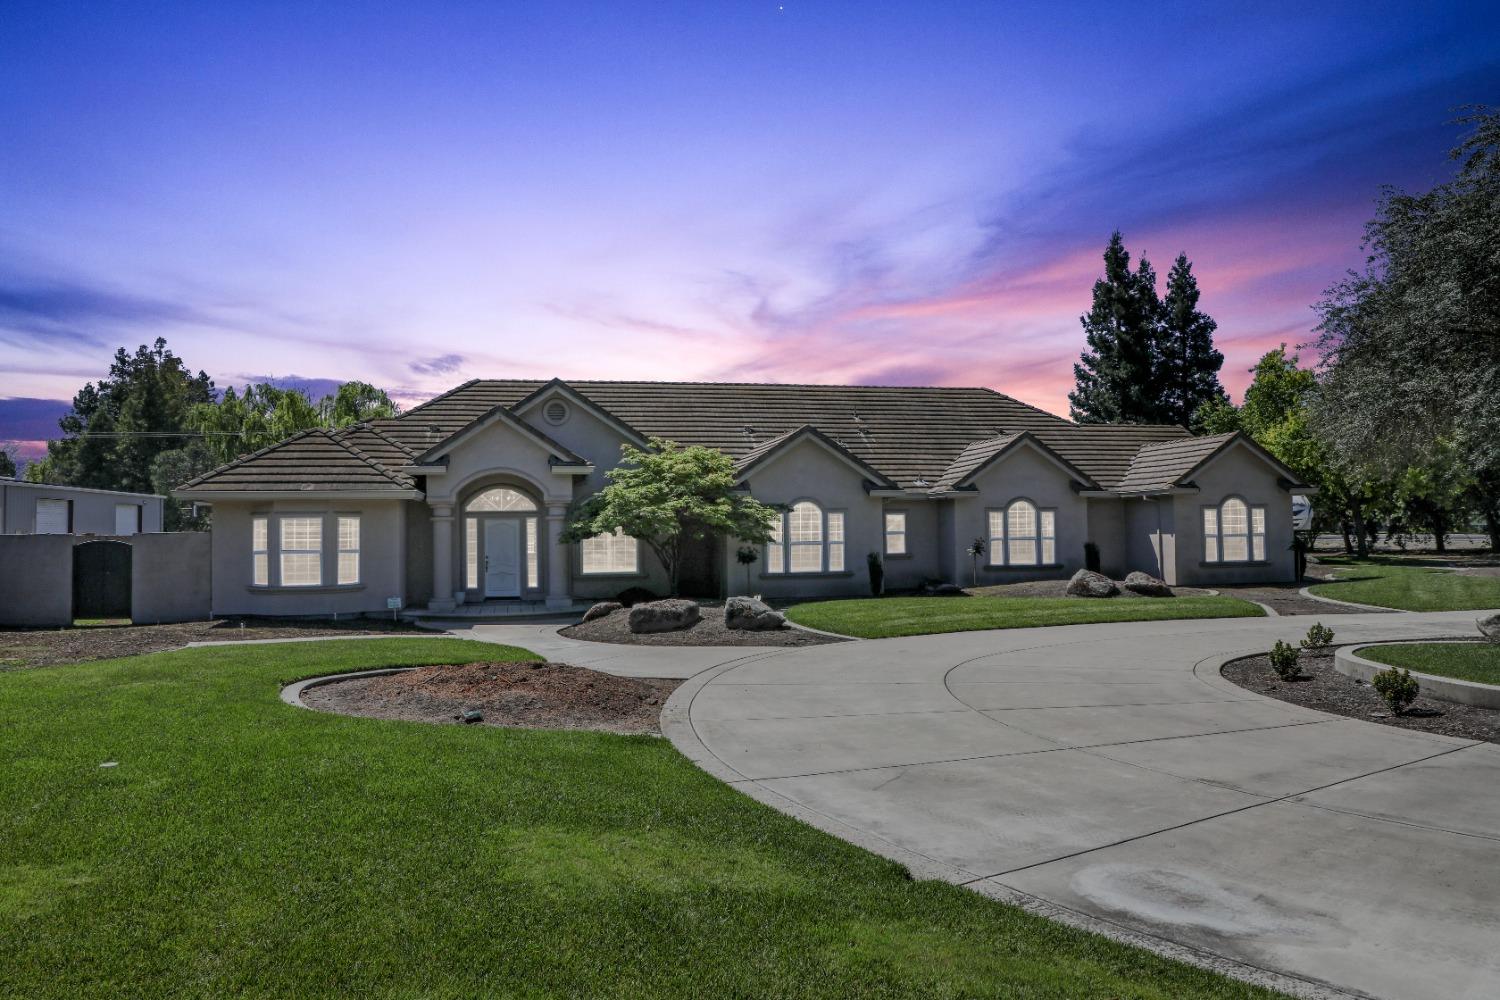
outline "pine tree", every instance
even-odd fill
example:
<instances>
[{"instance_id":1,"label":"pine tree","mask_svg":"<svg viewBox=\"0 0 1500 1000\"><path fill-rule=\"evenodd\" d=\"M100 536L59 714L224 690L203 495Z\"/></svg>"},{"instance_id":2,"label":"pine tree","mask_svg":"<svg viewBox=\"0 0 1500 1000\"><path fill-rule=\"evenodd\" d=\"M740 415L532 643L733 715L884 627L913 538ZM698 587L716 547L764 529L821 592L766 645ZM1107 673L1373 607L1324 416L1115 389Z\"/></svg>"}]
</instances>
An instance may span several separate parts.
<instances>
[{"instance_id":1,"label":"pine tree","mask_svg":"<svg viewBox=\"0 0 1500 1000\"><path fill-rule=\"evenodd\" d=\"M1092 310L1080 319L1087 336L1087 349L1074 367L1076 387L1069 397L1072 419L1080 423L1148 423L1171 419L1163 401L1160 358L1161 348L1162 305L1157 295L1155 271L1143 256L1133 274L1130 270L1130 257L1119 231L1115 231L1104 254L1105 275L1094 284Z\"/></svg>"},{"instance_id":2,"label":"pine tree","mask_svg":"<svg viewBox=\"0 0 1500 1000\"><path fill-rule=\"evenodd\" d=\"M1166 421L1192 427L1199 408L1211 401L1228 399L1217 375L1225 359L1212 343L1217 322L1197 309L1200 294L1190 261L1185 254L1179 254L1169 274L1162 314L1161 351L1163 398L1167 412Z\"/></svg>"}]
</instances>

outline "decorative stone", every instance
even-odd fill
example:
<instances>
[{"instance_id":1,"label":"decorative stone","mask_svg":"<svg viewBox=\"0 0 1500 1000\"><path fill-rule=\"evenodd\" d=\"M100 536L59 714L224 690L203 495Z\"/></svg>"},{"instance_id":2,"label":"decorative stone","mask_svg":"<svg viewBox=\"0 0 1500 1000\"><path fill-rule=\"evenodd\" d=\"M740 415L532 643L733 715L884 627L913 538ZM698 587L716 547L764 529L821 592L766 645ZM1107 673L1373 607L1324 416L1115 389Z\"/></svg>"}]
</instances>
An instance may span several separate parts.
<instances>
[{"instance_id":1,"label":"decorative stone","mask_svg":"<svg viewBox=\"0 0 1500 1000\"><path fill-rule=\"evenodd\" d=\"M1119 589L1115 583L1104 575L1085 569L1080 569L1069 581L1066 590L1067 596L1091 598L1109 598L1119 594Z\"/></svg>"},{"instance_id":2,"label":"decorative stone","mask_svg":"<svg viewBox=\"0 0 1500 1000\"><path fill-rule=\"evenodd\" d=\"M635 605L629 611L629 628L632 633L640 634L680 630L695 624L700 618L700 609L696 602L684 599L666 599Z\"/></svg>"},{"instance_id":3,"label":"decorative stone","mask_svg":"<svg viewBox=\"0 0 1500 1000\"><path fill-rule=\"evenodd\" d=\"M730 629L753 631L764 631L781 629L785 624L785 615L771 608L763 602L749 596L734 596L727 600L724 609L724 619L726 627Z\"/></svg>"},{"instance_id":4,"label":"decorative stone","mask_svg":"<svg viewBox=\"0 0 1500 1000\"><path fill-rule=\"evenodd\" d=\"M1162 580L1144 572L1138 571L1132 571L1125 577L1122 588L1136 595L1150 597L1171 597L1175 596L1171 588Z\"/></svg>"},{"instance_id":5,"label":"decorative stone","mask_svg":"<svg viewBox=\"0 0 1500 1000\"><path fill-rule=\"evenodd\" d=\"M1484 619L1478 620L1476 624L1482 635L1491 642L1500 643L1500 613Z\"/></svg>"},{"instance_id":6,"label":"decorative stone","mask_svg":"<svg viewBox=\"0 0 1500 1000\"><path fill-rule=\"evenodd\" d=\"M605 617L615 611L622 609L624 605L617 601L603 601L593 605L583 614L582 621L586 622Z\"/></svg>"}]
</instances>

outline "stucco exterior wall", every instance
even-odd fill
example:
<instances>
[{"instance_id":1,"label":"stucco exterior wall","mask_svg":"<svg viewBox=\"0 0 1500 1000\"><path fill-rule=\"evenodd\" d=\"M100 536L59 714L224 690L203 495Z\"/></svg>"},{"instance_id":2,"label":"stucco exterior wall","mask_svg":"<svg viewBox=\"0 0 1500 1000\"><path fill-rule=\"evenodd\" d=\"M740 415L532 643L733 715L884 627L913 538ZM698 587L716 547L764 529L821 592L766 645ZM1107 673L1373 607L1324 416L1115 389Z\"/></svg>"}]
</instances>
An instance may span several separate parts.
<instances>
[{"instance_id":1,"label":"stucco exterior wall","mask_svg":"<svg viewBox=\"0 0 1500 1000\"><path fill-rule=\"evenodd\" d=\"M979 568L979 585L1069 576L1084 564L1084 543L1088 537L1088 502L1071 489L1072 476L1036 450L1022 447L1004 456L974 479L979 495L954 499L956 546L954 557L961 585L970 583L972 560L965 551L975 538L985 538L988 549L988 510L1002 510L1016 499L1025 498L1041 509L1055 509L1056 563L1050 566L988 566L997 553L987 552Z\"/></svg>"},{"instance_id":2,"label":"stucco exterior wall","mask_svg":"<svg viewBox=\"0 0 1500 1000\"><path fill-rule=\"evenodd\" d=\"M13 482L0 480L0 534L34 534L37 501L44 498L65 499L72 503L73 534L114 535L116 530L115 517L115 504L128 504L140 507L140 532L161 532L163 524L163 497L156 496L99 491L70 487Z\"/></svg>"},{"instance_id":3,"label":"stucco exterior wall","mask_svg":"<svg viewBox=\"0 0 1500 1000\"><path fill-rule=\"evenodd\" d=\"M314 615L386 613L388 597L405 598L405 507L401 500L279 500L275 501L217 501L214 506L212 537L212 610L214 615ZM324 518L322 535L324 587L276 587L279 537L277 518L282 515L319 515ZM337 553L337 514L357 514L361 517L360 583L352 586L329 585L336 579ZM261 513L269 515L271 578L273 586L263 588L252 586L251 516Z\"/></svg>"},{"instance_id":4,"label":"stucco exterior wall","mask_svg":"<svg viewBox=\"0 0 1500 1000\"><path fill-rule=\"evenodd\" d=\"M13 626L53 627L70 625L72 621L72 551L74 540L71 535L0 535L0 581L0 625Z\"/></svg>"},{"instance_id":5,"label":"stucco exterior wall","mask_svg":"<svg viewBox=\"0 0 1500 1000\"><path fill-rule=\"evenodd\" d=\"M1178 578L1180 574L1176 554L1177 508L1173 496L1162 496L1148 499L1132 499L1125 502L1125 517L1121 536L1127 552L1126 564L1122 568L1124 572L1115 575L1117 579L1131 571L1143 571L1174 585L1180 582Z\"/></svg>"},{"instance_id":6,"label":"stucco exterior wall","mask_svg":"<svg viewBox=\"0 0 1500 1000\"><path fill-rule=\"evenodd\" d=\"M870 593L866 553L883 549L882 501L867 494L862 474L826 448L810 440L799 441L753 471L748 483L752 496L764 503L789 505L801 500L811 500L826 511L839 510L845 514L845 571L838 573L798 574L767 574L764 550L751 575L760 593L775 598L866 595Z\"/></svg>"},{"instance_id":7,"label":"stucco exterior wall","mask_svg":"<svg viewBox=\"0 0 1500 1000\"><path fill-rule=\"evenodd\" d=\"M1290 548L1293 535L1290 494L1279 486L1277 471L1244 445L1237 445L1221 455L1193 477L1200 493L1179 495L1174 498L1176 522L1180 527L1176 537L1177 583L1212 587L1217 584L1292 582L1294 578L1293 554ZM1259 563L1203 564L1202 507L1221 503L1228 496L1238 496L1252 506L1263 505L1266 509L1266 559Z\"/></svg>"},{"instance_id":8,"label":"stucco exterior wall","mask_svg":"<svg viewBox=\"0 0 1500 1000\"><path fill-rule=\"evenodd\" d=\"M132 546L132 621L138 624L166 623L203 620L211 617L212 538L209 532L175 532L169 533L140 534L124 539Z\"/></svg>"},{"instance_id":9,"label":"stucco exterior wall","mask_svg":"<svg viewBox=\"0 0 1500 1000\"><path fill-rule=\"evenodd\" d=\"M425 501L404 501L403 505L405 513L406 559L406 585L404 601L408 607L424 607L433 597L433 581L431 509Z\"/></svg>"},{"instance_id":10,"label":"stucco exterior wall","mask_svg":"<svg viewBox=\"0 0 1500 1000\"><path fill-rule=\"evenodd\" d=\"M1088 540L1094 543L1100 552L1100 571L1114 578L1118 578L1128 572L1127 565L1130 561L1126 538L1127 511L1130 501L1123 501L1117 498L1087 498Z\"/></svg>"},{"instance_id":11,"label":"stucco exterior wall","mask_svg":"<svg viewBox=\"0 0 1500 1000\"><path fill-rule=\"evenodd\" d=\"M886 590L912 589L921 585L925 580L945 580L941 559L938 501L929 500L908 500L886 498L882 505L879 545L871 551L881 551L884 562ZM902 511L906 513L907 529L907 554L903 556L884 554L884 513L888 511Z\"/></svg>"}]
</instances>

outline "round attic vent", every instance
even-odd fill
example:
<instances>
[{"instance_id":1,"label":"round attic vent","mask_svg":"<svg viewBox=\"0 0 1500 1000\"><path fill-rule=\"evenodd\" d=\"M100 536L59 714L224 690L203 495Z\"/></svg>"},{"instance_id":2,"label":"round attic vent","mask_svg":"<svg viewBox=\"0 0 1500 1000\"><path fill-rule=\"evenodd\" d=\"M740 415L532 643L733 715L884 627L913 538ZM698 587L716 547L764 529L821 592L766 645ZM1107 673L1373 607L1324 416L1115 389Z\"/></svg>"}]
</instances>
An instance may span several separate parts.
<instances>
[{"instance_id":1,"label":"round attic vent","mask_svg":"<svg viewBox=\"0 0 1500 1000\"><path fill-rule=\"evenodd\" d=\"M543 411L545 419L553 425L559 425L565 422L569 413L568 405L560 399L554 399L546 404Z\"/></svg>"}]
</instances>

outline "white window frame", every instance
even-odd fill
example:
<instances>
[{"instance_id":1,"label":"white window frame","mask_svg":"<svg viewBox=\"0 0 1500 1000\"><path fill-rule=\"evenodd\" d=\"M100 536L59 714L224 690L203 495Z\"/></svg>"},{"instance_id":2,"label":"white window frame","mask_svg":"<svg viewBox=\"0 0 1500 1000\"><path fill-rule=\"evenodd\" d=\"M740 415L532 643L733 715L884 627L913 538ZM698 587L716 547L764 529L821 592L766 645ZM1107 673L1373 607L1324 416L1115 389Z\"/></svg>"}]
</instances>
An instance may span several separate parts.
<instances>
[{"instance_id":1,"label":"white window frame","mask_svg":"<svg viewBox=\"0 0 1500 1000\"><path fill-rule=\"evenodd\" d=\"M336 585L341 586L355 586L361 583L362 564L361 553L361 519L359 514L339 514L336 518L337 559L336 564ZM352 560L352 573L346 573L349 564ZM352 526L352 537L345 531Z\"/></svg>"},{"instance_id":2,"label":"white window frame","mask_svg":"<svg viewBox=\"0 0 1500 1000\"><path fill-rule=\"evenodd\" d=\"M533 590L540 588L538 518L534 516L525 517L524 531L526 570L526 587Z\"/></svg>"},{"instance_id":3,"label":"white window frame","mask_svg":"<svg viewBox=\"0 0 1500 1000\"><path fill-rule=\"evenodd\" d=\"M765 574L804 576L838 574L846 571L847 529L847 511L840 509L827 509L808 497L793 502L779 513L772 527L771 539L765 546ZM816 538L792 539L791 517L796 508L809 506L818 512ZM794 555L806 554L810 550L817 550L817 568L793 569Z\"/></svg>"},{"instance_id":4,"label":"white window frame","mask_svg":"<svg viewBox=\"0 0 1500 1000\"><path fill-rule=\"evenodd\" d=\"M898 511L885 511L883 524L884 530L884 549L886 557L903 557L909 555L908 538L908 512L904 510ZM893 521L898 526L893 528Z\"/></svg>"},{"instance_id":5,"label":"white window frame","mask_svg":"<svg viewBox=\"0 0 1500 1000\"><path fill-rule=\"evenodd\" d=\"M1241 496L1233 495L1224 498L1218 505L1207 505L1201 508L1200 523L1203 542L1202 560L1205 564L1226 565L1244 565L1266 561L1266 506L1251 504ZM1225 508L1236 502L1245 508L1245 531L1230 533L1225 531ZM1226 543L1229 539L1245 545L1244 558L1226 558Z\"/></svg>"},{"instance_id":6,"label":"white window frame","mask_svg":"<svg viewBox=\"0 0 1500 1000\"><path fill-rule=\"evenodd\" d=\"M278 516L278 582L280 586L292 588L315 588L323 586L324 575L322 554L324 519L321 514L290 514ZM316 546L291 547L287 544L289 522L305 521L315 525ZM305 561L309 555L314 557L313 563L317 568L316 579L289 583L287 579L288 557L299 557Z\"/></svg>"},{"instance_id":7,"label":"white window frame","mask_svg":"<svg viewBox=\"0 0 1500 1000\"><path fill-rule=\"evenodd\" d=\"M579 574L586 576L615 576L639 574L639 540L618 530L610 534L600 535L585 539L579 543ZM629 566L625 567L618 557L628 549Z\"/></svg>"},{"instance_id":8,"label":"white window frame","mask_svg":"<svg viewBox=\"0 0 1500 1000\"><path fill-rule=\"evenodd\" d=\"M1001 508L991 508L986 511L986 521L988 544L988 566L996 568L1049 568L1057 566L1056 545L1056 522L1057 508L1044 507L1026 497L1016 497ZM1011 510L1022 504L1029 506L1033 515L1032 534L1012 536L1010 521ZM1011 541L1030 541L1033 555L1032 561L1016 561L1011 558Z\"/></svg>"},{"instance_id":9,"label":"white window frame","mask_svg":"<svg viewBox=\"0 0 1500 1000\"><path fill-rule=\"evenodd\" d=\"M270 586L270 544L269 515L257 514L251 517L252 586L265 587Z\"/></svg>"}]
</instances>

